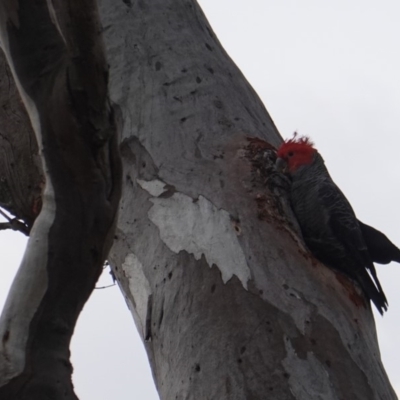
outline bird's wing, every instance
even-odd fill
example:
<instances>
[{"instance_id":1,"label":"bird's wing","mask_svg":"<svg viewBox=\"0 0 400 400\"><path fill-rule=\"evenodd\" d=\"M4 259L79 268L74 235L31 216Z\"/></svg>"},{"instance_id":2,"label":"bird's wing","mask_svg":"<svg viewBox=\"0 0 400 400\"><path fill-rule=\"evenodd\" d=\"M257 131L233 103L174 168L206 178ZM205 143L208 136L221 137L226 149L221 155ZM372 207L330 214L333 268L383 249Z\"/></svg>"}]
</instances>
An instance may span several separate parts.
<instances>
[{"instance_id":1,"label":"bird's wing","mask_svg":"<svg viewBox=\"0 0 400 400\"><path fill-rule=\"evenodd\" d=\"M349 254L357 266L363 267L369 270L379 291L384 296L382 288L378 279L374 265L371 258L358 221L350 204L344 195L336 185L330 181L325 181L320 187L320 197L324 207L328 214L328 222L332 231L335 236L347 250Z\"/></svg>"},{"instance_id":2,"label":"bird's wing","mask_svg":"<svg viewBox=\"0 0 400 400\"><path fill-rule=\"evenodd\" d=\"M349 202L337 186L330 180L325 180L319 189L319 193L322 205L326 211L329 225L335 238L342 243L343 247L347 250L349 257L354 261L352 265L353 273L359 282L373 302L374 302L381 314L387 309L387 300L377 276L375 268L370 256L357 219ZM371 275L367 273L367 268Z\"/></svg>"},{"instance_id":3,"label":"bird's wing","mask_svg":"<svg viewBox=\"0 0 400 400\"><path fill-rule=\"evenodd\" d=\"M336 237L354 257L359 257L358 261L364 264L370 262L369 257L368 250L353 210L349 202L337 186L332 182L327 180L323 182L319 189L319 196L325 211L327 213L329 225Z\"/></svg>"}]
</instances>

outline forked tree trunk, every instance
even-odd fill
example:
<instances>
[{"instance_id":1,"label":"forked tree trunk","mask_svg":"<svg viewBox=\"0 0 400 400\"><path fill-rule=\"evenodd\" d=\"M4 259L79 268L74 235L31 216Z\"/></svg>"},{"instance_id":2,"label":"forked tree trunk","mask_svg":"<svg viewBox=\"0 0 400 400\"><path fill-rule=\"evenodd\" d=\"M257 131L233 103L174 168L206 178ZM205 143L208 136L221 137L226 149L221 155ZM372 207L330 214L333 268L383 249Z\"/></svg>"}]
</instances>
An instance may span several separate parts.
<instances>
[{"instance_id":1,"label":"forked tree trunk","mask_svg":"<svg viewBox=\"0 0 400 400\"><path fill-rule=\"evenodd\" d=\"M120 148L123 162L123 193L114 243L109 256L121 288L146 347L160 398L164 400L185 399L313 399L336 400L396 399L381 362L373 317L369 306L351 282L337 275L313 259L302 244L287 206L284 187L273 171L274 150L282 141L271 119L255 93L223 50L195 1L191 0L120 1L101 0L100 9L110 69L110 90L112 99L122 108L123 128Z\"/></svg>"},{"instance_id":2,"label":"forked tree trunk","mask_svg":"<svg viewBox=\"0 0 400 400\"><path fill-rule=\"evenodd\" d=\"M121 173L116 124L108 96L107 64L105 58L96 2L92 0L71 0L63 2L0 0L0 35L1 43L36 135L42 158L45 182L41 211L33 226L25 255L10 291L0 319L0 400L76 399L71 381L72 367L69 360L69 345L77 319L99 276L113 239L121 185ZM35 216L34 206L41 209L34 196L40 176L31 182L32 193L24 200L20 199L10 210L25 220L28 230ZM11 140L7 142L16 144L16 153L9 158L23 154L21 161L28 165L30 152L33 148L28 140ZM19 134L9 130L18 119L8 115L4 125L8 134ZM38 170L37 166L27 171L21 182L25 182ZM18 198L18 191L9 190L9 199ZM17 178L10 173L2 182L12 182ZM10 90L12 101L16 91ZM27 115L16 111L23 119ZM25 143L25 153L20 151ZM11 150L4 146L4 153ZM24 186L21 195L28 190Z\"/></svg>"}]
</instances>

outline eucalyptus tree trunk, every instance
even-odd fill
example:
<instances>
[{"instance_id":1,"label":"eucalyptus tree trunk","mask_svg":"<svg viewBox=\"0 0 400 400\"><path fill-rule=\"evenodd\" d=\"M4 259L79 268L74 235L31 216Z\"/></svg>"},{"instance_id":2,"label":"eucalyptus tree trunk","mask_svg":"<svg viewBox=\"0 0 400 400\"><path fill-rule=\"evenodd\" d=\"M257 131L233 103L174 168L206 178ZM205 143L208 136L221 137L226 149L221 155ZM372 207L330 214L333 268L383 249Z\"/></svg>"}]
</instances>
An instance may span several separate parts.
<instances>
[{"instance_id":1,"label":"eucalyptus tree trunk","mask_svg":"<svg viewBox=\"0 0 400 400\"><path fill-rule=\"evenodd\" d=\"M184 0L158 0L119 3L103 0L101 10L111 70L111 95L122 108L124 124L121 146L124 172L123 193L116 237L109 258L146 347L160 399L363 399L396 399L381 362L372 312L352 283L338 279L334 273L316 261L305 249L293 226L292 219L279 198L279 181L273 179L274 148L281 143L281 137L260 100L222 48L196 2ZM251 136L265 141L249 140Z\"/></svg>"},{"instance_id":2,"label":"eucalyptus tree trunk","mask_svg":"<svg viewBox=\"0 0 400 400\"><path fill-rule=\"evenodd\" d=\"M100 0L100 11L110 72L110 96L122 111L122 130L120 148L123 165L123 190L117 226L109 259L146 348L161 400L186 399L305 399L343 400L396 399L381 362L372 312L358 288L351 282L317 262L305 248L285 197L285 182L274 171L275 148L281 143L280 135L260 100L222 48L196 2L192 0L172 0L122 1Z\"/></svg>"},{"instance_id":3,"label":"eucalyptus tree trunk","mask_svg":"<svg viewBox=\"0 0 400 400\"><path fill-rule=\"evenodd\" d=\"M25 254L10 291L0 319L0 400L13 400L76 399L71 381L72 367L69 360L69 345L77 319L101 272L104 261L112 244L121 186L121 173L116 122L108 97L107 63L105 57L96 2L92 0L46 1L0 0L0 40L10 68L2 70L7 72L11 88L11 70L27 112L13 112L12 107L19 104L16 100L14 89L10 89L10 116L6 115L4 124L7 135L18 135L18 131L11 131L20 120L14 115L22 115L22 135L28 128L27 114L39 145L45 181L44 191L40 202L34 198L40 181L40 167L34 163L31 151L36 149L31 138L7 139L3 136L3 150L10 159L30 167L29 171L15 169L23 175L21 182L28 183L32 174L39 173L31 182L31 190L26 199L19 198L30 188L25 186L20 192L9 189L1 204L19 199L9 210L19 218L25 218L25 225L20 223L30 237ZM17 180L16 174L3 171L2 188ZM31 223L41 208L40 212L31 229ZM12 147L9 143L15 144L15 155Z\"/></svg>"}]
</instances>

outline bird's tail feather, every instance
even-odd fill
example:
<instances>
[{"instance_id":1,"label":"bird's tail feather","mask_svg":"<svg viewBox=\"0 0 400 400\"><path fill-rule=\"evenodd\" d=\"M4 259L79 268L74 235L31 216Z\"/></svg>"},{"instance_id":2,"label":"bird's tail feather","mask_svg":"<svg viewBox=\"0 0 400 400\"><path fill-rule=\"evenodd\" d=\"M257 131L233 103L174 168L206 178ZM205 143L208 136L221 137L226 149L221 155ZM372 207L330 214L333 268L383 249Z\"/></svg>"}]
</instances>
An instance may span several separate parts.
<instances>
[{"instance_id":1,"label":"bird's tail feather","mask_svg":"<svg viewBox=\"0 0 400 400\"><path fill-rule=\"evenodd\" d=\"M382 289L379 281L375 274L374 278L376 286L371 277L365 269L364 272L358 276L358 281L367 297L372 301L382 316L384 311L387 311L388 303L385 295Z\"/></svg>"}]
</instances>

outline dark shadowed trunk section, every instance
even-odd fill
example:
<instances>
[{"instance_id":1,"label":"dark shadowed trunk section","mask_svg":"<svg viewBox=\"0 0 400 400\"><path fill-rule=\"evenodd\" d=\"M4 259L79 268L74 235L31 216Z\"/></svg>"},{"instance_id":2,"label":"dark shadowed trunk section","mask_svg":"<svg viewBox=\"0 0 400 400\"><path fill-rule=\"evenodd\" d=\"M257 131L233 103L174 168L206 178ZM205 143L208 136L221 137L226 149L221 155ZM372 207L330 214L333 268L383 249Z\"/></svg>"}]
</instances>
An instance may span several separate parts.
<instances>
[{"instance_id":1,"label":"dark shadowed trunk section","mask_svg":"<svg viewBox=\"0 0 400 400\"><path fill-rule=\"evenodd\" d=\"M76 399L71 382L72 367L69 360L69 345L78 315L94 287L112 241L120 192L120 166L115 119L107 94L108 76L95 1L71 1L66 2L28 1L0 1L1 31L1 42L31 121L41 151L46 181L41 212L35 222L24 258L13 284L0 320L0 399Z\"/></svg>"},{"instance_id":2,"label":"dark shadowed trunk section","mask_svg":"<svg viewBox=\"0 0 400 400\"><path fill-rule=\"evenodd\" d=\"M42 170L36 139L30 123L28 114L22 102L4 54L0 48L0 119L1 123L0 144L1 153L0 162L0 206L6 209L19 219L24 220L30 229L41 208L41 196L45 182Z\"/></svg>"}]
</instances>

